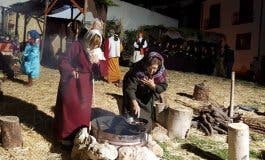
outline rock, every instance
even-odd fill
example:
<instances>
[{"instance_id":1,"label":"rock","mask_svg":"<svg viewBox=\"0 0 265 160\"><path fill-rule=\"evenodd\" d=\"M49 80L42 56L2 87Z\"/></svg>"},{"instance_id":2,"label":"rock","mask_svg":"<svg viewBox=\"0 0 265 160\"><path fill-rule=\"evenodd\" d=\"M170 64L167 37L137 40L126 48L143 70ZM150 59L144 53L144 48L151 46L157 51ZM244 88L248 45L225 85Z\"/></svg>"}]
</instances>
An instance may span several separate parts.
<instances>
[{"instance_id":1,"label":"rock","mask_svg":"<svg viewBox=\"0 0 265 160\"><path fill-rule=\"evenodd\" d=\"M154 128L151 132L152 138L157 141L161 143L162 143L169 140L170 139L167 135L167 131L168 133L167 129L163 128L162 126L157 123L156 123Z\"/></svg>"},{"instance_id":2,"label":"rock","mask_svg":"<svg viewBox=\"0 0 265 160\"><path fill-rule=\"evenodd\" d=\"M96 141L95 137L88 135L88 138L87 135L87 130L85 129L81 129L75 138L74 143L74 145L71 154L71 158L75 160L85 160L89 159L96 160L100 159L103 160L115 160L118 156L118 152L115 146L106 143L102 144L101 144Z\"/></svg>"},{"instance_id":3,"label":"rock","mask_svg":"<svg viewBox=\"0 0 265 160\"><path fill-rule=\"evenodd\" d=\"M81 160L85 160L89 159L94 160L115 160L118 156L118 152L115 146L106 143L102 144L98 143L93 146L90 146L90 148L86 148L88 149L84 151L81 156Z\"/></svg>"},{"instance_id":4,"label":"rock","mask_svg":"<svg viewBox=\"0 0 265 160\"><path fill-rule=\"evenodd\" d=\"M119 153L118 160L159 160L159 158L150 150L146 147L134 146L125 146L127 147L122 147L119 149Z\"/></svg>"},{"instance_id":5,"label":"rock","mask_svg":"<svg viewBox=\"0 0 265 160\"><path fill-rule=\"evenodd\" d=\"M147 148L153 152L156 156L161 158L162 156L163 158L163 152L164 154L162 147L161 149L160 145L158 145L156 141L152 140L152 136L150 135L149 134L148 139Z\"/></svg>"}]
</instances>

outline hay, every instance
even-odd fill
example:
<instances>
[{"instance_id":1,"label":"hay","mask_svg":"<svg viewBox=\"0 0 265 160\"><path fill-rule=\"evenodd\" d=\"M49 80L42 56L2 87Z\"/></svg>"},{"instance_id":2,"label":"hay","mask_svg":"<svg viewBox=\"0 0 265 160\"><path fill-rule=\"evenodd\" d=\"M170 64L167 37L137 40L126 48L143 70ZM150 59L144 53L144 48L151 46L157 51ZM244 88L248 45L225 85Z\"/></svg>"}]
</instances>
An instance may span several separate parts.
<instances>
[{"instance_id":1,"label":"hay","mask_svg":"<svg viewBox=\"0 0 265 160\"><path fill-rule=\"evenodd\" d=\"M5 150L0 146L0 159L29 159L27 160L36 159L49 159L53 160L58 159L70 160L70 151L61 149L61 146L52 140L51 125L53 117L52 107L55 105L59 79L59 74L58 70L42 68L41 77L34 81L34 85L29 88L25 88L21 83L8 81L2 82L2 87L5 97L4 102L0 102L0 112L2 116L7 114L19 116L22 126L23 147L12 150ZM210 98L214 100L218 103L227 107L229 103L230 80L221 78L195 74L172 71L168 71L168 80L169 86L166 92L167 102L171 108L176 107L176 103L184 103L193 108L197 108L201 106L206 105L205 102L199 102L192 99L189 97L193 94L194 85L203 82L207 84L210 88ZM95 81L95 103L94 107L100 108L118 114L117 102L114 95L122 95L122 89L115 87L115 85L100 81ZM265 87L259 87L252 83L240 81L236 81L235 86L235 105L244 104L253 105L255 101L258 104L264 104L265 96ZM21 80L25 81L28 79L24 74L17 77ZM124 74L129 68L122 67L122 73ZM259 109L265 111L265 106L261 105ZM191 133L192 134L197 135L202 133L196 131ZM180 149L180 150L176 152L182 154L185 150ZM260 148L265 147L263 142L263 146L259 146Z\"/></svg>"}]
</instances>

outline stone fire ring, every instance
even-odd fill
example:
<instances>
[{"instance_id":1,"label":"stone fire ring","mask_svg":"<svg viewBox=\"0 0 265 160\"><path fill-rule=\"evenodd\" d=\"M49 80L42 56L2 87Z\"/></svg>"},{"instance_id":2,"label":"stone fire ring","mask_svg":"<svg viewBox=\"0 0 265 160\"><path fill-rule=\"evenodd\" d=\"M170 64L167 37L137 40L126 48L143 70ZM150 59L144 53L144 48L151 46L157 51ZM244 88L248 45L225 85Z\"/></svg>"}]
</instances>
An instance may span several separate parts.
<instances>
[{"instance_id":1,"label":"stone fire ring","mask_svg":"<svg viewBox=\"0 0 265 160\"><path fill-rule=\"evenodd\" d=\"M136 125L129 124L124 117L120 116L102 116L97 118L96 118L91 121L92 131L92 135L96 138L98 142L107 142L113 145L122 146L128 146L137 145L142 146L146 144L147 142L147 132L140 129L143 128Z\"/></svg>"}]
</instances>

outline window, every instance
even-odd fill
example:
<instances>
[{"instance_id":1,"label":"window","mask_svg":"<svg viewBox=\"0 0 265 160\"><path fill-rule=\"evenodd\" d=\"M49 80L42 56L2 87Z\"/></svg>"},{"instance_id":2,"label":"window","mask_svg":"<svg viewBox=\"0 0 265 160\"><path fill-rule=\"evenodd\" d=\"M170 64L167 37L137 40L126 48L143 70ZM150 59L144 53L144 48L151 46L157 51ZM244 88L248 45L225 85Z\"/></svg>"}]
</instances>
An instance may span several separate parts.
<instances>
[{"instance_id":1,"label":"window","mask_svg":"<svg viewBox=\"0 0 265 160\"><path fill-rule=\"evenodd\" d=\"M210 6L210 10L209 14L210 13L209 17L208 28L216 28L220 26L220 4L214 4L216 5L212 5Z\"/></svg>"},{"instance_id":2,"label":"window","mask_svg":"<svg viewBox=\"0 0 265 160\"><path fill-rule=\"evenodd\" d=\"M240 0L240 4L239 17L239 22L242 23L246 23L253 22L253 0Z\"/></svg>"},{"instance_id":3,"label":"window","mask_svg":"<svg viewBox=\"0 0 265 160\"><path fill-rule=\"evenodd\" d=\"M236 37L236 50L247 50L251 49L251 33L244 33L242 34L237 34Z\"/></svg>"}]
</instances>

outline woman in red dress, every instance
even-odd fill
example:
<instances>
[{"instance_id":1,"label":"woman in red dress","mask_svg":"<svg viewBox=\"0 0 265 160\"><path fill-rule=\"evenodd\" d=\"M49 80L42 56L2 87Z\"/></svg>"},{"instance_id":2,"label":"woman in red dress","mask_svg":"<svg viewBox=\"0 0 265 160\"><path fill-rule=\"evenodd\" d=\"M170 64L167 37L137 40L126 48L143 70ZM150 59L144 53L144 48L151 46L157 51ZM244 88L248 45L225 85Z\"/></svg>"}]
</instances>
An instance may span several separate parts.
<instances>
[{"instance_id":1,"label":"woman in red dress","mask_svg":"<svg viewBox=\"0 0 265 160\"><path fill-rule=\"evenodd\" d=\"M92 63L98 63L97 57L92 54L87 50L92 50L99 46L101 40L98 35L94 35L92 38L85 35L83 39L84 40L74 41L65 56L61 57L59 64L59 70L61 75L58 89L57 99L55 107L55 117L53 125L56 139L60 141L64 144L70 144L74 138L75 134L82 128L89 127L90 123L92 96L93 91L92 76Z\"/></svg>"}]
</instances>

